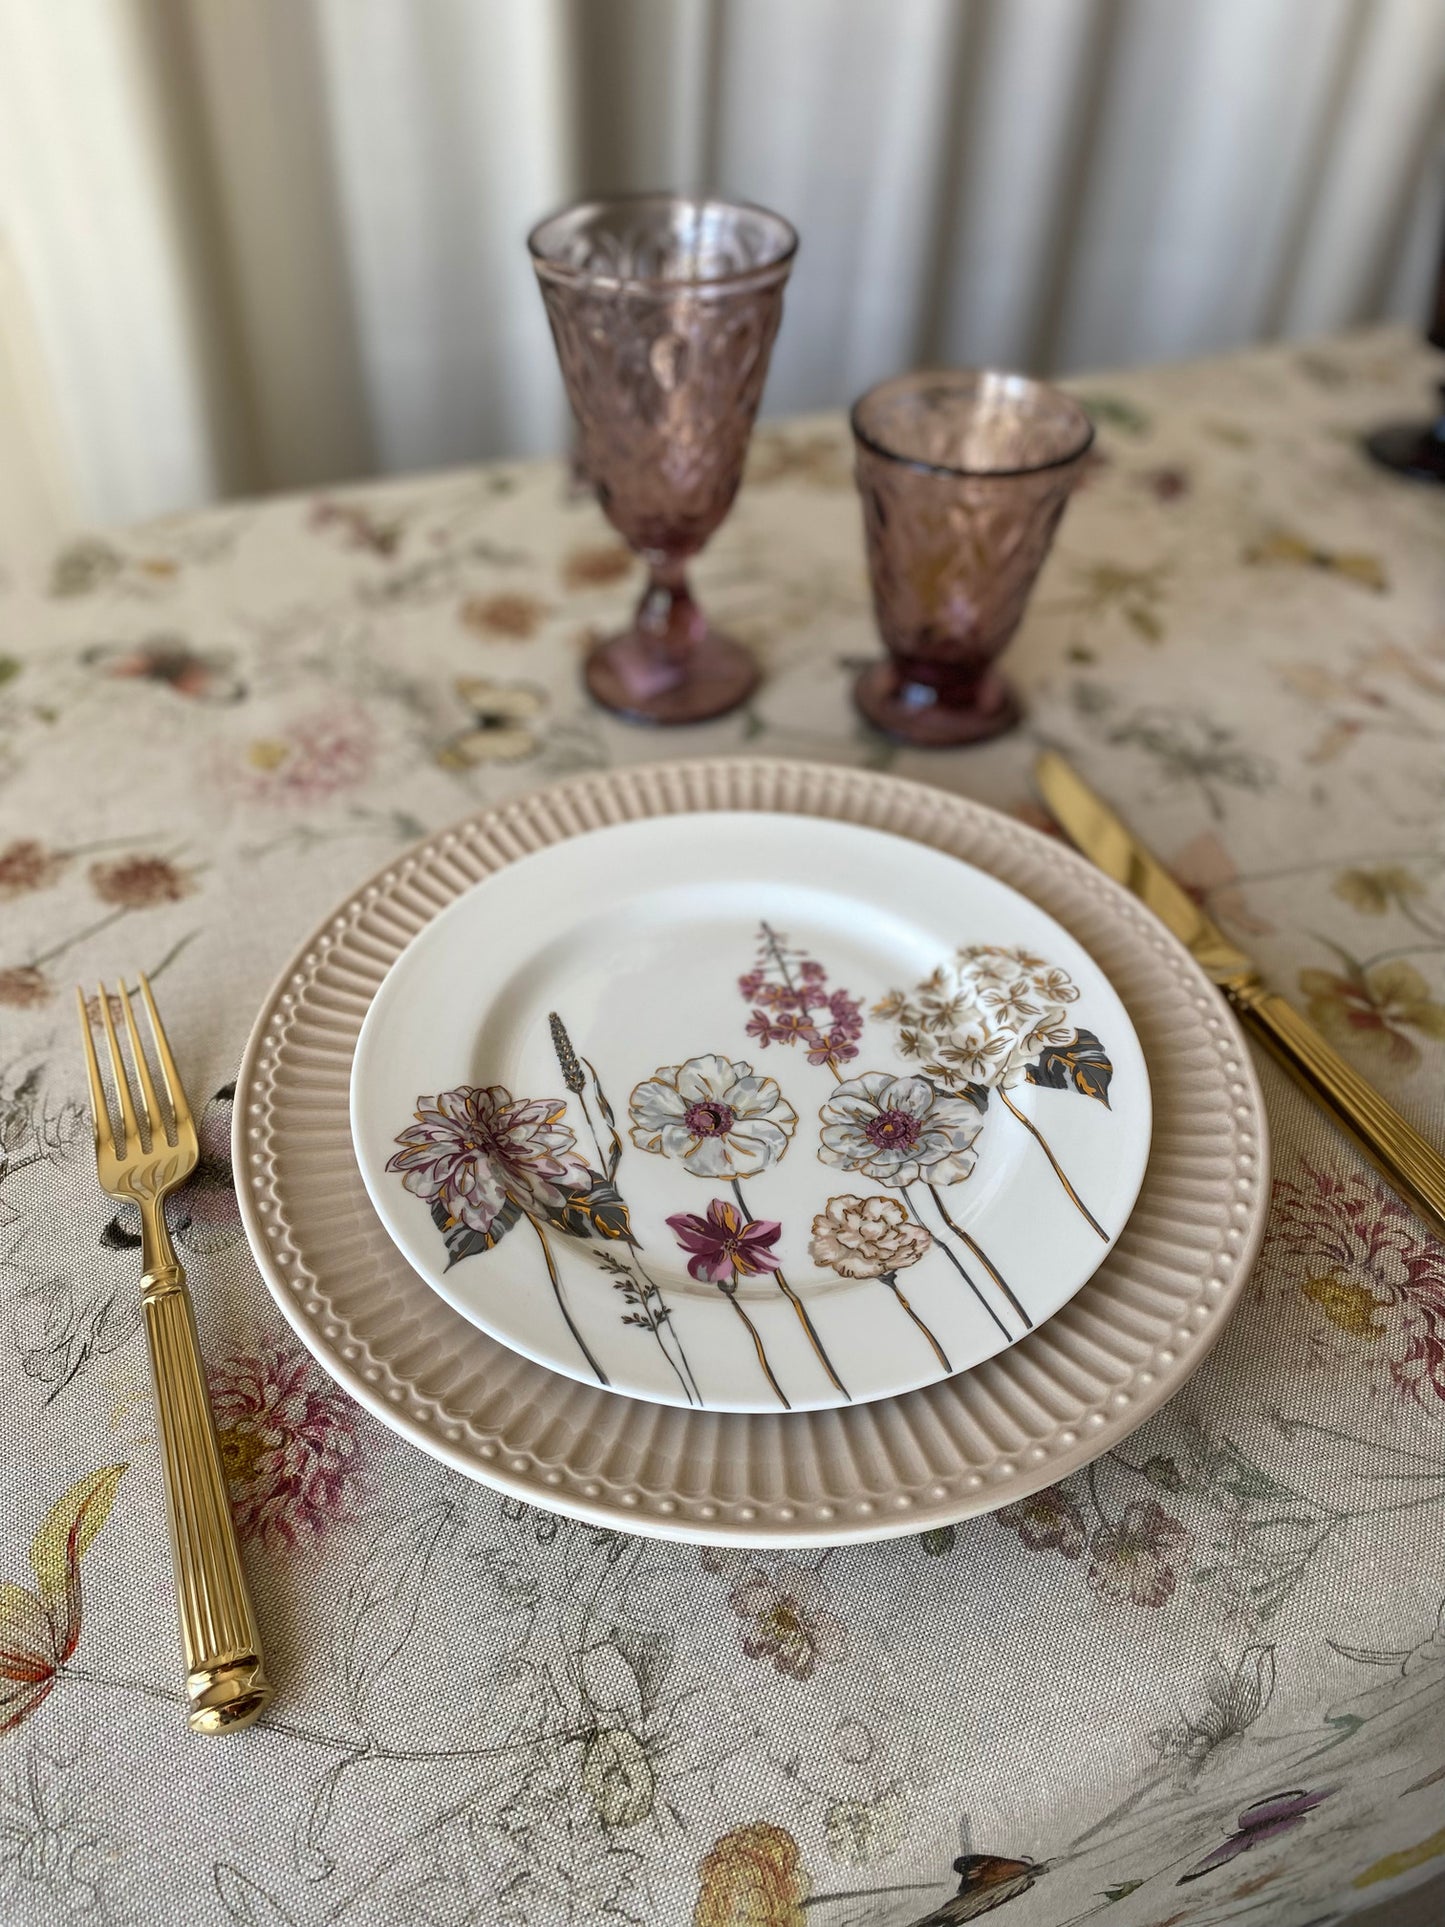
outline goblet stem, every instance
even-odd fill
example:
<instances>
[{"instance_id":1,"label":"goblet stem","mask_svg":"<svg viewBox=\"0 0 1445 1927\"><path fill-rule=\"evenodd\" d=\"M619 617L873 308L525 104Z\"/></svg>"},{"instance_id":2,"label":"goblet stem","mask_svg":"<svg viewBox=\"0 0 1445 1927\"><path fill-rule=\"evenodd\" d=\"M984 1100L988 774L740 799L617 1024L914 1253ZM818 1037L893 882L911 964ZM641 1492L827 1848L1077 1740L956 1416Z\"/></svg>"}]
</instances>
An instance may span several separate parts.
<instances>
[{"instance_id":1,"label":"goblet stem","mask_svg":"<svg viewBox=\"0 0 1445 1927\"><path fill-rule=\"evenodd\" d=\"M630 630L595 645L584 671L590 692L607 707L635 720L665 725L701 721L725 714L747 699L757 684L758 669L748 651L713 629L693 597L686 578L685 559L644 551L650 575Z\"/></svg>"},{"instance_id":2,"label":"goblet stem","mask_svg":"<svg viewBox=\"0 0 1445 1927\"><path fill-rule=\"evenodd\" d=\"M649 579L635 615L636 634L656 644L661 661L676 665L679 681L706 633L706 621L692 595L682 559L670 558L659 560L649 557Z\"/></svg>"}]
</instances>

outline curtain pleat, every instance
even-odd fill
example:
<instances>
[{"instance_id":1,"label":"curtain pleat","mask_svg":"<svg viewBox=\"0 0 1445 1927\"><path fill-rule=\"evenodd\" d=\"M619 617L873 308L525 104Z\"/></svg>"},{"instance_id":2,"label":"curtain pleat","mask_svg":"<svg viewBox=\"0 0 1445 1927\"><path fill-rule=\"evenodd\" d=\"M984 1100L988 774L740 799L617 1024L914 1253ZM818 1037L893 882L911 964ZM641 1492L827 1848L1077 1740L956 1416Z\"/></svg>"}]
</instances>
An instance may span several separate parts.
<instances>
[{"instance_id":1,"label":"curtain pleat","mask_svg":"<svg viewBox=\"0 0 1445 1927\"><path fill-rule=\"evenodd\" d=\"M0 548L16 523L14 477L34 470L39 517L132 518L226 494L564 446L567 414L523 239L539 214L583 194L700 185L779 207L804 237L765 406L772 412L842 404L883 373L917 362L991 362L1048 372L1172 357L1422 310L1440 230L1445 11L1438 0L245 0L89 0L83 5L0 0L1 338L32 332L51 391L19 444L15 408L0 409ZM56 447L35 457L37 421L53 421Z\"/></svg>"}]
</instances>

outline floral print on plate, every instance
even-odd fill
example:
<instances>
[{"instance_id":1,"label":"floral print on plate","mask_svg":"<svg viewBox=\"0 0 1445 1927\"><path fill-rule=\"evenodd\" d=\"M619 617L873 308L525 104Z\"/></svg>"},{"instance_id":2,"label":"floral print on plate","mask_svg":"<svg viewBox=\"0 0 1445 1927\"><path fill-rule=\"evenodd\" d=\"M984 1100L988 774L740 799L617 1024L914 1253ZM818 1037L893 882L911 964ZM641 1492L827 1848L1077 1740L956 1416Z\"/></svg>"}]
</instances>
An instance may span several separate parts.
<instances>
[{"instance_id":1,"label":"floral print on plate","mask_svg":"<svg viewBox=\"0 0 1445 1927\"><path fill-rule=\"evenodd\" d=\"M385 1169L428 1208L449 1272L461 1262L484 1258L521 1227L541 1260L540 1274L509 1266L507 1290L549 1292L579 1373L636 1391L633 1332L651 1337L666 1396L692 1405L849 1403L855 1395L830 1345L830 1326L857 1314L837 1289L877 1287L865 1315L880 1348L911 1345L914 1384L952 1373L960 1341L938 1311L964 1291L1003 1346L1033 1329L1042 1308L1026 1272L1012 1282L994 1254L989 1210L974 1210L969 1187L1002 1132L1025 1132L1035 1187L1056 1187L1103 1252L1111 1240L1021 1097L1026 1090L1074 1095L1110 1111L1114 1068L1105 1044L1080 1018L1081 990L1070 971L1024 945L967 943L909 989L880 988L865 1018L863 999L831 983L827 967L765 919L754 936L755 963L735 981L748 1014L742 1030L759 1054L781 1045L776 1077L721 1049L636 1074L606 1037L583 1040L631 1086L622 1122L594 1059L580 1052L562 1012L545 1013L558 1087L555 1094L517 1096L503 1083L465 1084L416 1098L412 1118L396 1132ZM782 1196L774 1180L786 1157L810 1156L841 1184L795 1224L796 1192ZM695 1314L699 1298L713 1294L729 1308L751 1366L719 1362ZM792 1317L809 1364L779 1360L773 1312ZM634 1179L656 1158L669 1174L664 1199L635 1202ZM697 984L698 1013L712 1008Z\"/></svg>"}]
</instances>

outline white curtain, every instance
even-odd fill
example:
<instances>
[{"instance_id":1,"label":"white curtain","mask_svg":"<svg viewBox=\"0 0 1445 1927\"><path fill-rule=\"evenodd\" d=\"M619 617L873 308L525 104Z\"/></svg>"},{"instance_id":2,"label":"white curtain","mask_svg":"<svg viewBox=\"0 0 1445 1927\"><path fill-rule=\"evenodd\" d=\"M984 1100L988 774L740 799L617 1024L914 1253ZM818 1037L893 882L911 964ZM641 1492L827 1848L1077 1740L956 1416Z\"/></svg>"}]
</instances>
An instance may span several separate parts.
<instances>
[{"instance_id":1,"label":"white curtain","mask_svg":"<svg viewBox=\"0 0 1445 1927\"><path fill-rule=\"evenodd\" d=\"M772 412L840 404L881 374L918 361L993 362L1046 371L1142 362L1423 311L1445 200L1443 0L0 0L0 549L71 520L135 519L213 497L562 446L566 411L522 238L536 216L579 194L665 184L709 187L779 207L804 237L765 406Z\"/></svg>"}]
</instances>

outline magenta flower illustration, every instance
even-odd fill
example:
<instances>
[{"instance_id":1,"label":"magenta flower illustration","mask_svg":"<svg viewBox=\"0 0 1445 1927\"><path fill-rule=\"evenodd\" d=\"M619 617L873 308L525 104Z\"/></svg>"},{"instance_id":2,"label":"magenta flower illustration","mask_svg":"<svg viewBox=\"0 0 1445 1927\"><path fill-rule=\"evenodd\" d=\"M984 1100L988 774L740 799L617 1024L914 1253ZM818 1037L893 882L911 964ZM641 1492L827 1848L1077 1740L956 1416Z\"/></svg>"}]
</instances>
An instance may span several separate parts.
<instances>
[{"instance_id":1,"label":"magenta flower illustration","mask_svg":"<svg viewBox=\"0 0 1445 1927\"><path fill-rule=\"evenodd\" d=\"M449 1220L477 1233L488 1234L509 1203L529 1212L560 1209L566 1202L566 1187L586 1186L588 1169L576 1152L574 1133L561 1119L567 1107L565 1098L514 1099L504 1086L463 1086L418 1100L415 1121L397 1136L398 1149L386 1168L401 1173L407 1189L433 1205L442 1205Z\"/></svg>"},{"instance_id":2,"label":"magenta flower illustration","mask_svg":"<svg viewBox=\"0 0 1445 1927\"><path fill-rule=\"evenodd\" d=\"M842 989L829 990L826 967L787 945L787 939L765 922L759 926L757 958L753 969L738 979L740 993L753 1009L745 1032L764 1048L774 1043L805 1046L810 1064L827 1068L838 1076L841 1064L856 1057L863 1024L861 1001Z\"/></svg>"},{"instance_id":3,"label":"magenta flower illustration","mask_svg":"<svg viewBox=\"0 0 1445 1927\"><path fill-rule=\"evenodd\" d=\"M692 1254L686 1268L699 1281L726 1283L738 1275L756 1275L778 1271L781 1262L772 1249L782 1232L780 1222L746 1219L740 1209L729 1200L715 1199L708 1205L706 1217L690 1213L677 1213L665 1219L682 1249Z\"/></svg>"},{"instance_id":4,"label":"magenta flower illustration","mask_svg":"<svg viewBox=\"0 0 1445 1927\"><path fill-rule=\"evenodd\" d=\"M769 1274L794 1305L813 1346L831 1376L833 1372L805 1310L788 1285L773 1247L781 1234L780 1222L752 1219L742 1204L740 1187L734 1184L738 1202L714 1198L704 1216L681 1212L665 1219L682 1249L690 1254L687 1270L695 1279L718 1284L750 1338L758 1363L772 1391L786 1410L791 1405L772 1370L761 1335L736 1295L740 1277Z\"/></svg>"},{"instance_id":5,"label":"magenta flower illustration","mask_svg":"<svg viewBox=\"0 0 1445 1927\"><path fill-rule=\"evenodd\" d=\"M358 1408L303 1350L274 1348L255 1355L229 1357L210 1373L210 1391L222 1461L227 1476L238 1532L267 1544L291 1547L312 1542L337 1525L356 1517L367 1489L359 1467Z\"/></svg>"}]
</instances>

